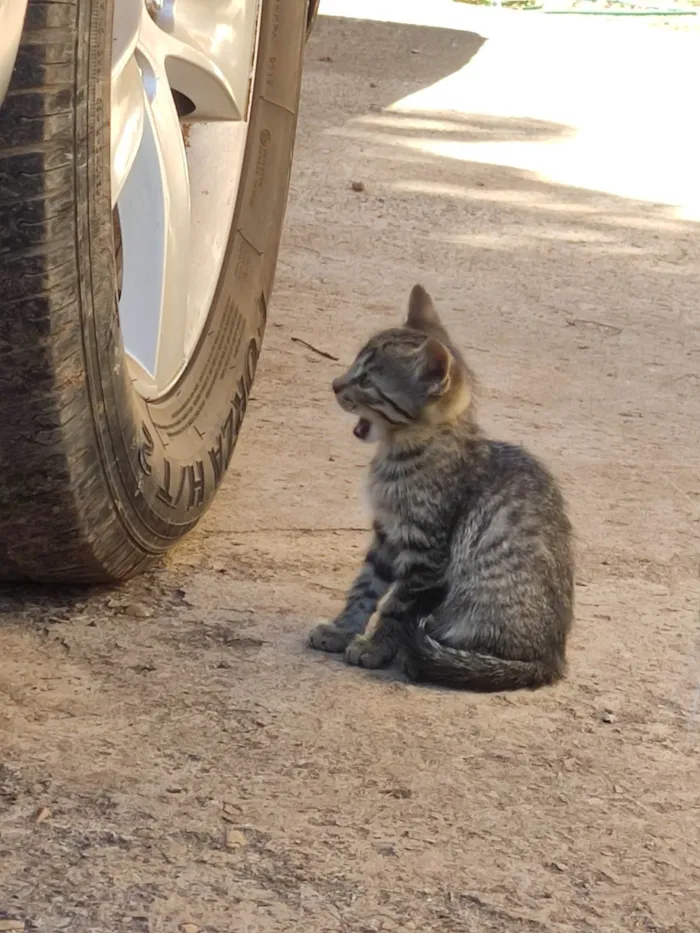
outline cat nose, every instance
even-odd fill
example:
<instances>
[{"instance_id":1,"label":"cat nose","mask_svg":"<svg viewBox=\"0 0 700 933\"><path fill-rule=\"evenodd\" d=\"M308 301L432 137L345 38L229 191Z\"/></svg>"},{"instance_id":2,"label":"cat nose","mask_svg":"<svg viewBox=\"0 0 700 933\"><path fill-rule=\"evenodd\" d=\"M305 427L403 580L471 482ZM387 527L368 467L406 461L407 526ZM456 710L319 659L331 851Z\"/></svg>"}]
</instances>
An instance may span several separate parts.
<instances>
[{"instance_id":1,"label":"cat nose","mask_svg":"<svg viewBox=\"0 0 700 933\"><path fill-rule=\"evenodd\" d=\"M342 381L339 377L332 380L332 386L333 390L336 395L342 390Z\"/></svg>"}]
</instances>

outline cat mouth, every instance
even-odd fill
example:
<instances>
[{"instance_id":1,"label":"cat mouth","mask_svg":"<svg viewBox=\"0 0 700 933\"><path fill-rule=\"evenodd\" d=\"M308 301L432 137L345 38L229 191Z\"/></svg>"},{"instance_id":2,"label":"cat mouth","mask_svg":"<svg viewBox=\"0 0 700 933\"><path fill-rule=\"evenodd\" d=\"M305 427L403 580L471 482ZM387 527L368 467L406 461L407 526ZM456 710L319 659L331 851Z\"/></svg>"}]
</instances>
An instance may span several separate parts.
<instances>
[{"instance_id":1,"label":"cat mouth","mask_svg":"<svg viewBox=\"0 0 700 933\"><path fill-rule=\"evenodd\" d=\"M360 417L357 422L353 430L354 436L361 440L367 440L371 429L371 423L366 417Z\"/></svg>"}]
</instances>

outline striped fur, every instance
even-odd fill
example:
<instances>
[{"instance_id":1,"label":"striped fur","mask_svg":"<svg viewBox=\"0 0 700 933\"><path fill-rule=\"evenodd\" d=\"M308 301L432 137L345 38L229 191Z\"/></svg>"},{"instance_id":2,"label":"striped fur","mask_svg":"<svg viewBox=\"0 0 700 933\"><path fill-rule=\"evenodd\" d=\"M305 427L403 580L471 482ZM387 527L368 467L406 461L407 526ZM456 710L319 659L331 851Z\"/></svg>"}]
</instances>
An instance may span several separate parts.
<instances>
[{"instance_id":1,"label":"striped fur","mask_svg":"<svg viewBox=\"0 0 700 933\"><path fill-rule=\"evenodd\" d=\"M370 468L369 489L374 517L374 540L339 618L314 628L310 644L319 650L344 652L348 663L375 669L402 655L406 673L413 679L484 691L538 687L558 681L565 672L565 644L573 619L574 569L571 528L558 487L546 468L522 448L484 438L474 418L473 376L444 329L426 291L417 285L412 291L406 325L377 334L364 347L347 373L333 384L340 406L359 416L356 434L379 444ZM368 622L379 605L375 630L366 634Z\"/></svg>"}]
</instances>

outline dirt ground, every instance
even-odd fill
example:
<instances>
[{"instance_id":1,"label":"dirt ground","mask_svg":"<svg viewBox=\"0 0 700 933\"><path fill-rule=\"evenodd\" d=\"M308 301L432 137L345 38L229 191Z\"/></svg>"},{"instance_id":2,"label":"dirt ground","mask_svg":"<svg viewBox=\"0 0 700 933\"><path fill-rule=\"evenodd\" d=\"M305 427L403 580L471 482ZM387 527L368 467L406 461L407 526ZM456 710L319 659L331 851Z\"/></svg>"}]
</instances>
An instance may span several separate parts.
<instances>
[{"instance_id":1,"label":"dirt ground","mask_svg":"<svg viewBox=\"0 0 700 933\"><path fill-rule=\"evenodd\" d=\"M118 591L87 593L5 589L0 597L0 929L44 933L359 933L383 931L494 933L688 933L700 929L699 518L700 477L698 155L677 89L697 87L698 56L679 33L583 24L503 20L460 7L462 29L323 18L309 49L290 209L261 371L229 480L203 526L162 567ZM418 279L430 288L482 381L481 420L494 435L526 443L552 466L565 486L578 536L577 625L570 644L570 678L560 686L533 694L482 697L421 688L390 674L369 674L306 649L309 626L337 612L366 540L360 478L369 454L334 403L328 384L370 329L397 321L409 287ZM297 338L340 359L315 354Z\"/></svg>"}]
</instances>

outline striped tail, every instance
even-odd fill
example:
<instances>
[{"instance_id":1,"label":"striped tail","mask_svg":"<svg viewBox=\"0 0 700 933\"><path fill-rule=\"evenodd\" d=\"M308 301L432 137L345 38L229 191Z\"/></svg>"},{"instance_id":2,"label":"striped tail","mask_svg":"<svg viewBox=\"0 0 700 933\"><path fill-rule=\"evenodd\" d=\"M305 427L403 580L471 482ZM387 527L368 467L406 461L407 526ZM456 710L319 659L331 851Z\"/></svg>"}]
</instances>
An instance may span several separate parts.
<instances>
[{"instance_id":1,"label":"striped tail","mask_svg":"<svg viewBox=\"0 0 700 933\"><path fill-rule=\"evenodd\" d=\"M563 677L563 665L547 665L540 661L525 661L504 659L467 650L456 649L440 644L428 633L426 625L429 620L424 618L405 628L406 641L404 647L406 654L405 671L409 679L480 692L491 692L522 689L534 689L554 683Z\"/></svg>"}]
</instances>

